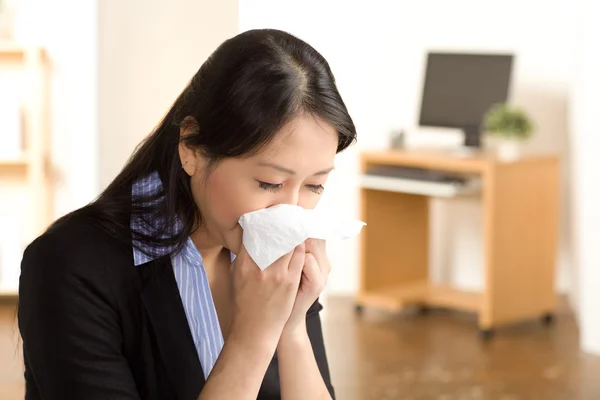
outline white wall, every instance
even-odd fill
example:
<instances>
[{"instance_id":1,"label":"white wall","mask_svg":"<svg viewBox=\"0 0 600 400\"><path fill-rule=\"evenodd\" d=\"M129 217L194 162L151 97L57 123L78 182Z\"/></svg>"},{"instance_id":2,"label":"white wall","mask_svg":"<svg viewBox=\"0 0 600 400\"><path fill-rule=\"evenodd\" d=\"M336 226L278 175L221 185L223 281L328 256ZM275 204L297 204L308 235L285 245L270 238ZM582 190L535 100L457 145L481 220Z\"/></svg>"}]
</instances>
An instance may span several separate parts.
<instances>
[{"instance_id":1,"label":"white wall","mask_svg":"<svg viewBox=\"0 0 600 400\"><path fill-rule=\"evenodd\" d=\"M40 0L19 0L15 26L15 40L27 44L41 45L46 49L50 65L49 75L50 85L50 106L51 164L56 179L55 186L54 217L59 216L88 202L97 192L97 88L96 84L97 46L97 22L96 1L92 0L84 1L58 0L51 2ZM3 231L17 232L30 211L26 205L32 200L22 186L14 185L7 188L0 200L0 208L7 213L1 217ZM1 267L5 270L0 272L0 286L14 288L17 284L22 247L34 238L23 236L10 241L11 250L4 248L4 252L12 251L14 260Z\"/></svg>"},{"instance_id":2,"label":"white wall","mask_svg":"<svg viewBox=\"0 0 600 400\"><path fill-rule=\"evenodd\" d=\"M46 48L50 61L50 122L52 168L56 179L54 217L58 217L93 200L118 172L138 142L152 130L180 91L206 58L222 41L238 32L238 8L236 0L216 1L150 1L88 0L84 1L58 0L51 2L40 0L17 0L16 39L21 42L38 44ZM28 194L16 186L0 187L11 195L3 196L0 209L10 210L11 220L0 214L4 225L18 225L27 210L23 206ZM0 271L0 286L13 287L17 282L2 283L2 276L18 278L18 262L11 262L11 271ZM9 242L10 247L20 246L19 240ZM21 249L16 249L14 259L20 258ZM31 238L24 238L26 244Z\"/></svg>"},{"instance_id":3,"label":"white wall","mask_svg":"<svg viewBox=\"0 0 600 400\"><path fill-rule=\"evenodd\" d=\"M138 143L153 130L175 99L212 51L224 40L238 33L238 0L202 0L198 1L180 0L167 1L151 0L104 0L99 3L99 77L100 183L103 188L116 176Z\"/></svg>"},{"instance_id":4,"label":"white wall","mask_svg":"<svg viewBox=\"0 0 600 400\"><path fill-rule=\"evenodd\" d=\"M538 127L537 136L530 145L534 149L556 151L568 157L567 101L571 72L573 37L568 0L542 1L527 1L509 0L501 3L477 0L458 0L450 2L433 0L395 2L389 1L306 1L240 0L240 32L251 28L270 27L286 30L309 42L328 59L338 82L339 88L357 125L359 136L359 146L339 156L336 173L328 184L326 202L346 212L358 215L358 204L355 175L357 168L356 153L360 149L385 147L389 129L415 126L417 118L426 50L511 51L517 54L512 99L529 110ZM479 205L470 203L447 204L436 201L432 211L436 220L434 230L433 269L437 276L444 267L454 283L464 288L479 288L482 283L482 231ZM330 254L334 265L329 284L329 293L353 293L357 288L357 240L331 245ZM560 257L559 289L566 290L571 287L571 269L568 240L563 236ZM568 159L565 160L564 176L568 176ZM564 208L568 206L568 196L564 190ZM563 217L563 227L568 228L567 220ZM453 237L453 243L440 239ZM451 235L443 235L449 228Z\"/></svg>"},{"instance_id":5,"label":"white wall","mask_svg":"<svg viewBox=\"0 0 600 400\"><path fill-rule=\"evenodd\" d=\"M576 59L576 78L572 93L572 114L571 123L573 135L572 144L573 169L572 173L573 189L573 198L572 209L574 220L573 228L575 262L578 267L578 278L580 313L581 340L584 351L600 354L600 167L600 160L598 156L600 149L600 122L598 118L598 103L600 96L600 50L597 39L600 35L600 27L594 17L597 5L591 0L581 0L576 2L580 19L578 43L578 53Z\"/></svg>"},{"instance_id":6,"label":"white wall","mask_svg":"<svg viewBox=\"0 0 600 400\"><path fill-rule=\"evenodd\" d=\"M50 122L53 169L57 180L56 184L55 215L60 215L87 202L95 195L97 188L96 148L97 136L97 82L96 78L97 54L97 2L92 0L84 1L59 0L51 2L39 0L19 0L16 28L16 39L21 42L38 44L46 48L50 63Z\"/></svg>"},{"instance_id":7,"label":"white wall","mask_svg":"<svg viewBox=\"0 0 600 400\"><path fill-rule=\"evenodd\" d=\"M17 0L16 39L22 42L40 44L48 50L51 66L51 114L52 160L57 178L56 208L55 215L59 216L92 200L117 173L137 143L152 130L180 91L214 48L224 40L238 32L238 6L236 0L216 1L150 1L88 0L84 1L60 0L49 2L41 0Z\"/></svg>"}]
</instances>

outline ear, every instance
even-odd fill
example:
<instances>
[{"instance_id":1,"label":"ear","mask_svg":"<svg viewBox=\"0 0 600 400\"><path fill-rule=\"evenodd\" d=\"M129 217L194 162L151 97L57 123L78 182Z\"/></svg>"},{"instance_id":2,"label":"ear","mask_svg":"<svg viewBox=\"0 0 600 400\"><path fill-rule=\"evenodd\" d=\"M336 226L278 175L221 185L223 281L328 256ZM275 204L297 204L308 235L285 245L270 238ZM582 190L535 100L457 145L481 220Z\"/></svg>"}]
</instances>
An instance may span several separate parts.
<instances>
[{"instance_id":1,"label":"ear","mask_svg":"<svg viewBox=\"0 0 600 400\"><path fill-rule=\"evenodd\" d=\"M180 139L178 149L180 159L182 167L189 176L193 176L195 173L198 166L200 156L197 150L186 145L183 139L186 135L192 134L197 131L198 127L194 118L187 116L184 120L180 128Z\"/></svg>"}]
</instances>

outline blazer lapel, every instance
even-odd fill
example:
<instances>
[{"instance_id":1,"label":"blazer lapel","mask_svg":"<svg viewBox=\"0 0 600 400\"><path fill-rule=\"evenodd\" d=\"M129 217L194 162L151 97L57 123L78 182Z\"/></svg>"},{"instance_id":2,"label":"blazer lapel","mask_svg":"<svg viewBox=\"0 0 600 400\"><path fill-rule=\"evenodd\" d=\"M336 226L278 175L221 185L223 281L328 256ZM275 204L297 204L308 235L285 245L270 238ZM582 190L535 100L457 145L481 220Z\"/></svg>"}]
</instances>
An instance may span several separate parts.
<instances>
[{"instance_id":1,"label":"blazer lapel","mask_svg":"<svg viewBox=\"0 0 600 400\"><path fill-rule=\"evenodd\" d=\"M142 279L142 298L158 345L161 358L178 399L184 400L197 398L205 381L204 374L197 353L181 300L177 284L173 272L170 256L167 255L139 266Z\"/></svg>"}]
</instances>

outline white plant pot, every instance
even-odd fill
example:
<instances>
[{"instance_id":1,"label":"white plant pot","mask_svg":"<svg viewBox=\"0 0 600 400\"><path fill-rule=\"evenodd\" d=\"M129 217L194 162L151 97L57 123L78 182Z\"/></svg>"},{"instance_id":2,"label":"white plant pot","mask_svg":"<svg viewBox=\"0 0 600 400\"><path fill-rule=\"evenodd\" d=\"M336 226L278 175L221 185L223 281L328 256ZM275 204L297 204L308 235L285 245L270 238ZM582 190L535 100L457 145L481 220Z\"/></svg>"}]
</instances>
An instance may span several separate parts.
<instances>
[{"instance_id":1,"label":"white plant pot","mask_svg":"<svg viewBox=\"0 0 600 400\"><path fill-rule=\"evenodd\" d=\"M515 139L502 139L497 142L496 150L498 159L504 162L512 162L517 160L521 158L523 145L522 141Z\"/></svg>"}]
</instances>

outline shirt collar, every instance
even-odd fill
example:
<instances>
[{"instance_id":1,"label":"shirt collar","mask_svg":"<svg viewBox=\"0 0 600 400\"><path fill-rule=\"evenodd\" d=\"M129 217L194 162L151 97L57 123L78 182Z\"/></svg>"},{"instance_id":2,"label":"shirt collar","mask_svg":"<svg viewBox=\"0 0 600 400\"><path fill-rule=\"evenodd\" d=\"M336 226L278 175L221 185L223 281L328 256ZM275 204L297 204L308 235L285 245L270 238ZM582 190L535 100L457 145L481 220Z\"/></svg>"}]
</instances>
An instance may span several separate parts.
<instances>
[{"instance_id":1,"label":"shirt collar","mask_svg":"<svg viewBox=\"0 0 600 400\"><path fill-rule=\"evenodd\" d=\"M134 265L137 266L144 264L171 253L174 251L174 246L170 247L159 247L141 241L133 240L133 253ZM154 172L133 183L132 187L132 196L148 196L160 193L163 189L163 185L158 172ZM162 225L159 219L137 214L131 216L130 225L131 229L149 235L156 233L157 227ZM174 230L176 232L181 223L178 219ZM231 251L231 262L236 258L235 254ZM197 251L196 247L192 243L193 250Z\"/></svg>"},{"instance_id":2,"label":"shirt collar","mask_svg":"<svg viewBox=\"0 0 600 400\"><path fill-rule=\"evenodd\" d=\"M174 246L170 247L158 246L133 239L133 251L134 265L137 266L154 260L170 253L174 250ZM136 181L132 186L132 196L149 196L158 194L164 189L158 172L154 172ZM132 214L130 222L130 226L132 230L148 235L153 235L157 233L159 227L163 225L159 218L154 218L148 215ZM155 200L160 202L160 199Z\"/></svg>"}]
</instances>

